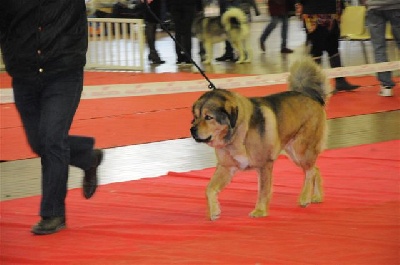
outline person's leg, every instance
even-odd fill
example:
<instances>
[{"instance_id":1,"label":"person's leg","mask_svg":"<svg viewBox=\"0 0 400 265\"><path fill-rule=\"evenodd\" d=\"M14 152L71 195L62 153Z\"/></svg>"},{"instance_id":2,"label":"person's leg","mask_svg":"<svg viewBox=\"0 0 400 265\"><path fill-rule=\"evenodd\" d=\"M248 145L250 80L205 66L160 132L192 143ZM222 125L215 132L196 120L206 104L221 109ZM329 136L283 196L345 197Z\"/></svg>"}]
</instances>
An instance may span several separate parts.
<instances>
[{"instance_id":1,"label":"person's leg","mask_svg":"<svg viewBox=\"0 0 400 265\"><path fill-rule=\"evenodd\" d=\"M388 61L387 54L386 41L385 34L387 19L385 12L386 11L376 10L373 9L368 11L367 16L368 26L370 31L371 37L371 42L373 47L375 62L379 63ZM392 71L387 71L385 72L378 72L377 77L383 89L381 95L386 96L391 96L392 92L391 88L395 85L392 79Z\"/></svg>"},{"instance_id":2,"label":"person's leg","mask_svg":"<svg viewBox=\"0 0 400 265\"><path fill-rule=\"evenodd\" d=\"M342 67L341 56L340 58L339 47L340 30L337 23L335 23L335 24L331 30L329 30L329 34L327 39L326 40L326 48L325 48L328 54L329 58L330 65L332 68L341 67ZM343 77L339 77L335 78L335 87L334 94L335 92L344 91L350 91L358 88L360 86L358 85L353 85L347 82L347 80Z\"/></svg>"},{"instance_id":3,"label":"person's leg","mask_svg":"<svg viewBox=\"0 0 400 265\"><path fill-rule=\"evenodd\" d=\"M328 34L324 27L317 27L314 31L310 32L307 32L307 37L310 41L311 45L310 53L313 59L319 64L321 64L323 52L324 50L325 41L327 37Z\"/></svg>"},{"instance_id":4,"label":"person's leg","mask_svg":"<svg viewBox=\"0 0 400 265\"><path fill-rule=\"evenodd\" d=\"M277 16L271 16L271 20L268 24L264 29L263 32L260 37L260 47L262 51L265 51L265 42L266 40L274 29L275 29L279 21L279 17Z\"/></svg>"},{"instance_id":5,"label":"person's leg","mask_svg":"<svg viewBox=\"0 0 400 265\"><path fill-rule=\"evenodd\" d=\"M192 55L192 26L194 19L196 11L196 7L194 6L187 5L186 7L185 5L185 12L183 12L182 17L182 25L183 23L182 32L183 30L182 39L182 44L186 54L185 59L185 63L187 63L191 64L193 62L191 61Z\"/></svg>"},{"instance_id":6,"label":"person's leg","mask_svg":"<svg viewBox=\"0 0 400 265\"><path fill-rule=\"evenodd\" d=\"M41 96L41 92L40 83L38 79L13 78L12 81L13 92L15 104L22 122L25 133L29 144L32 150L40 157L42 153L39 136L39 126L41 118L40 106Z\"/></svg>"},{"instance_id":7,"label":"person's leg","mask_svg":"<svg viewBox=\"0 0 400 265\"><path fill-rule=\"evenodd\" d=\"M149 53L148 57L149 61L150 61L155 64L162 64L166 61L162 61L157 51L155 46L156 36L157 23L152 22L150 21L146 21L145 24L145 35L147 43L149 49Z\"/></svg>"},{"instance_id":8,"label":"person's leg","mask_svg":"<svg viewBox=\"0 0 400 265\"><path fill-rule=\"evenodd\" d=\"M229 41L225 41L225 53L221 56L216 58L215 60L220 62L225 61L229 61L234 62L238 59L235 58L234 50L230 42ZM239 7L241 1L237 0L228 0L230 1L224 0L218 0L219 5L220 9L220 16L221 16L231 7Z\"/></svg>"},{"instance_id":9,"label":"person's leg","mask_svg":"<svg viewBox=\"0 0 400 265\"><path fill-rule=\"evenodd\" d=\"M181 48L182 44L183 32L182 22L181 17L182 11L180 11L181 6L174 6L174 7L171 11L171 17L173 21L175 29L175 49L177 60L176 64L180 64L184 62L186 58Z\"/></svg>"},{"instance_id":10,"label":"person's leg","mask_svg":"<svg viewBox=\"0 0 400 265\"><path fill-rule=\"evenodd\" d=\"M281 53L291 53L294 51L292 50L287 48L288 29L289 23L289 17L286 15L282 16L280 16L281 22L282 20L281 37Z\"/></svg>"},{"instance_id":11,"label":"person's leg","mask_svg":"<svg viewBox=\"0 0 400 265\"><path fill-rule=\"evenodd\" d=\"M396 43L398 49L400 49L400 10L398 9L394 10L389 10L385 11L386 14L391 26L393 36Z\"/></svg>"},{"instance_id":12,"label":"person's leg","mask_svg":"<svg viewBox=\"0 0 400 265\"><path fill-rule=\"evenodd\" d=\"M72 121L79 103L81 94L83 87L83 70L69 72L62 75L64 76L48 78L43 80L41 119L39 127L39 135L40 141L43 151L41 156L43 177L42 190L43 190L40 216L65 216L65 199L67 191L67 184L70 159L70 148L68 135ZM90 153L87 151L86 156L81 162L85 168L89 168L91 161ZM93 146L90 146L89 150L91 151ZM88 140L92 143L94 140Z\"/></svg>"}]
</instances>

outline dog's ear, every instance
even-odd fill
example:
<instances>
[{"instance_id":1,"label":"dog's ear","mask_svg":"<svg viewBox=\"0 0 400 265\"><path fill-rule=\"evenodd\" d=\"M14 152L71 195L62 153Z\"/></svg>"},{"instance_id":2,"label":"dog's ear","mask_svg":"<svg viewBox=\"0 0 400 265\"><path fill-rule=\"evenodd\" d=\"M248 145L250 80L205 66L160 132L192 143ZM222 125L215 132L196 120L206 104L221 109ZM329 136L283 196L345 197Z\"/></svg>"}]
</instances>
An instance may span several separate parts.
<instances>
[{"instance_id":1,"label":"dog's ear","mask_svg":"<svg viewBox=\"0 0 400 265\"><path fill-rule=\"evenodd\" d=\"M229 123L231 128L235 128L237 121L238 117L238 113L239 109L237 104L236 103L236 99L230 93L229 99L225 101L224 108L229 120Z\"/></svg>"},{"instance_id":2,"label":"dog's ear","mask_svg":"<svg viewBox=\"0 0 400 265\"><path fill-rule=\"evenodd\" d=\"M233 128L237 125L236 124L238 116L238 108L237 106L235 107L231 107L231 108L230 112L228 116L230 121L230 125L232 129Z\"/></svg>"}]
</instances>

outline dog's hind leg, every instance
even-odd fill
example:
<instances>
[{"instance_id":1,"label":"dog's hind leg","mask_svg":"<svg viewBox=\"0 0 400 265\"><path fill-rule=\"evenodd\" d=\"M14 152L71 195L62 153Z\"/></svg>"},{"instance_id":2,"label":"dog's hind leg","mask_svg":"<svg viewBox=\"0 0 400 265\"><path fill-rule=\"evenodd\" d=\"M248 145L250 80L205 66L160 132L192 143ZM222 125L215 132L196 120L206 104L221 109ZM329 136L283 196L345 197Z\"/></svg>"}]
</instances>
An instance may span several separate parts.
<instances>
[{"instance_id":1,"label":"dog's hind leg","mask_svg":"<svg viewBox=\"0 0 400 265\"><path fill-rule=\"evenodd\" d=\"M218 165L215 172L212 177L207 187L206 191L206 195L208 203L208 216L210 220L215 220L219 218L221 212L218 200L218 193L228 185L236 171L237 171L237 168L233 168L225 167Z\"/></svg>"},{"instance_id":2,"label":"dog's hind leg","mask_svg":"<svg viewBox=\"0 0 400 265\"><path fill-rule=\"evenodd\" d=\"M307 207L310 203L317 203L322 202L323 199L322 182L321 176L319 170L316 166L314 166L309 169L305 171L305 177L303 187L300 196L299 201L299 205L303 207Z\"/></svg>"},{"instance_id":3,"label":"dog's hind leg","mask_svg":"<svg viewBox=\"0 0 400 265\"><path fill-rule=\"evenodd\" d=\"M323 200L323 193L322 178L320 174L319 168L315 167L314 166L315 171L314 182L312 199L311 200L312 203L321 203Z\"/></svg>"},{"instance_id":4,"label":"dog's hind leg","mask_svg":"<svg viewBox=\"0 0 400 265\"><path fill-rule=\"evenodd\" d=\"M288 144L286 145L285 149L286 153L290 156L294 163L303 169L305 177L303 187L300 195L299 202L300 206L304 207L308 206L311 202L316 203L322 202L323 200L322 178L320 174L319 169L315 166L316 160L321 150L318 146L321 146L316 142L310 143L306 141L303 137L301 142L299 139L293 140Z\"/></svg>"},{"instance_id":5,"label":"dog's hind leg","mask_svg":"<svg viewBox=\"0 0 400 265\"><path fill-rule=\"evenodd\" d=\"M257 202L255 208L249 215L252 217L264 217L268 215L269 205L271 199L272 193L272 182L273 178L272 175L273 161L269 161L264 167L258 170L258 197Z\"/></svg>"},{"instance_id":6,"label":"dog's hind leg","mask_svg":"<svg viewBox=\"0 0 400 265\"><path fill-rule=\"evenodd\" d=\"M245 50L243 46L242 41L238 40L236 40L231 42L234 49L237 51L238 55L238 60L236 62L237 64L241 64L245 62L246 58L246 55Z\"/></svg>"},{"instance_id":7,"label":"dog's hind leg","mask_svg":"<svg viewBox=\"0 0 400 265\"><path fill-rule=\"evenodd\" d=\"M246 52L246 59L245 61L246 63L250 63L252 60L253 55L252 53L252 49L249 44L249 41L248 40L244 40L244 48Z\"/></svg>"}]
</instances>

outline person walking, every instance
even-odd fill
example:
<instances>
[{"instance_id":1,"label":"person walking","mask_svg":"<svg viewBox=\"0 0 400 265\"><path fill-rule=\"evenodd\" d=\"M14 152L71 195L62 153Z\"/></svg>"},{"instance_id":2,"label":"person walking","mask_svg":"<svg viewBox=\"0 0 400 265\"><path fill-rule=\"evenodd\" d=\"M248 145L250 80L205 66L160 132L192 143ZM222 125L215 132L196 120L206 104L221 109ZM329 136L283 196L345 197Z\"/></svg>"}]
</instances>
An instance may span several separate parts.
<instances>
[{"instance_id":1,"label":"person walking","mask_svg":"<svg viewBox=\"0 0 400 265\"><path fill-rule=\"evenodd\" d=\"M259 41L261 50L264 52L266 51L265 42L273 30L274 30L280 21L282 23L281 32L281 48L280 52L285 54L289 53L293 53L293 50L287 48L288 29L289 19L289 12L290 8L288 2L285 0L268 0L268 8L271 18L271 20L268 25L264 29Z\"/></svg>"},{"instance_id":2,"label":"person walking","mask_svg":"<svg viewBox=\"0 0 400 265\"><path fill-rule=\"evenodd\" d=\"M400 2L397 0L366 0L367 12L367 24L369 28L371 36L371 41L375 58L375 62L379 63L388 61L386 39L386 28L388 23L390 24L395 41L398 49L400 49ZM379 95L384 97L393 96L393 88L395 84L392 78L392 71L386 71L384 72L378 72L377 77L381 86Z\"/></svg>"},{"instance_id":3,"label":"person walking","mask_svg":"<svg viewBox=\"0 0 400 265\"><path fill-rule=\"evenodd\" d=\"M148 59L152 64L163 64L166 62L161 59L155 45L156 41L156 35L157 27L159 23L157 19L153 15L153 14L157 16L157 18L161 18L161 10L162 0L152 0L147 9L146 5L144 8L145 32L146 39L149 50Z\"/></svg>"},{"instance_id":4,"label":"person walking","mask_svg":"<svg viewBox=\"0 0 400 265\"><path fill-rule=\"evenodd\" d=\"M329 63L332 68L342 67L342 63L339 51L340 25L339 27L340 20L340 16L344 7L344 2L341 0L326 0L322 1L318 0L301 0L296 2L296 14L300 14L305 24L308 39L311 44L311 48L310 52L316 62L321 64L323 52L326 51L329 57ZM360 86L349 84L344 77L337 77L335 80L335 88L334 93L342 91L350 91L358 88Z\"/></svg>"},{"instance_id":5,"label":"person walking","mask_svg":"<svg viewBox=\"0 0 400 265\"><path fill-rule=\"evenodd\" d=\"M83 68L86 62L86 54L88 43L88 33L85 0L60 0L56 1L42 0L21 1L9 0L3 0L0 9L0 43L6 70L12 78L12 82L15 104L21 119L30 147L40 157L42 170L42 193L39 213L41 220L31 228L32 233L42 235L54 233L66 227L66 208L65 201L67 193L67 183L70 164L84 170L83 189L83 196L88 199L92 197L97 187L97 170L103 158L103 151L99 149L94 149L94 138L90 137L69 135L71 124L80 100L83 87Z\"/></svg>"}]
</instances>

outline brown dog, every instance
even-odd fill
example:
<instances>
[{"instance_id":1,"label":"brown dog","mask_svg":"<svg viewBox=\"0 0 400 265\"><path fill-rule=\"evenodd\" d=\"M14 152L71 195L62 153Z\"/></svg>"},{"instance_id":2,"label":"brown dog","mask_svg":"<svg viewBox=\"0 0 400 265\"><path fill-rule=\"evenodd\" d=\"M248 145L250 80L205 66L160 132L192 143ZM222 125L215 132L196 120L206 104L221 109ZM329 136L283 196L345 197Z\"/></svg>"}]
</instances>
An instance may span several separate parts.
<instances>
[{"instance_id":1,"label":"brown dog","mask_svg":"<svg viewBox=\"0 0 400 265\"><path fill-rule=\"evenodd\" d=\"M198 142L205 143L216 149L217 162L216 170L207 187L206 193L208 201L208 213L211 220L217 219L221 212L217 195L231 180L237 170L255 169L258 173L258 199L254 210L250 213L250 217L260 217L267 216L272 192L272 172L273 164L283 149L295 163L305 171L304 183L299 200L299 204L304 207L311 203L318 203L323 201L322 179L318 169L315 164L318 156L323 149L326 132L326 114L324 108L328 93L328 84L325 76L319 66L310 57L297 62L291 67L289 79L289 91L263 97L248 98L227 90L217 89L204 93L194 104L192 110L194 118L191 129L192 137Z\"/></svg>"}]
</instances>

